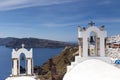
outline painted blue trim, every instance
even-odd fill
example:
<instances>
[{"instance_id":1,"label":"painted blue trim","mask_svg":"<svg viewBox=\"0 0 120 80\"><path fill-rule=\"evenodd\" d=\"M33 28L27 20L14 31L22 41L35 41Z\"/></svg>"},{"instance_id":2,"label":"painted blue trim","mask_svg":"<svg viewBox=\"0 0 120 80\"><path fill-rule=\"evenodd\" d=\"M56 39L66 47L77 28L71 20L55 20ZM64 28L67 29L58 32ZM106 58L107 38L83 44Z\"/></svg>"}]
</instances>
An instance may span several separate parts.
<instances>
[{"instance_id":1,"label":"painted blue trim","mask_svg":"<svg viewBox=\"0 0 120 80\"><path fill-rule=\"evenodd\" d=\"M120 64L120 60L116 60L115 63L116 64Z\"/></svg>"}]
</instances>

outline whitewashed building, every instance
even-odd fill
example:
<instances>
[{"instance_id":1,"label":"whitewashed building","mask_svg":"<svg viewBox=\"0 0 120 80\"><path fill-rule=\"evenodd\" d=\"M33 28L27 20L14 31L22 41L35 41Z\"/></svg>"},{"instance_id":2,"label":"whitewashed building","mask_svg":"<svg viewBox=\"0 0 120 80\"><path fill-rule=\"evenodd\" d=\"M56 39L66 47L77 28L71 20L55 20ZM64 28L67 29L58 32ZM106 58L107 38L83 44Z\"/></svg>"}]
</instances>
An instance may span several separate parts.
<instances>
[{"instance_id":1,"label":"whitewashed building","mask_svg":"<svg viewBox=\"0 0 120 80\"><path fill-rule=\"evenodd\" d=\"M24 79L29 80L37 80L37 77L35 75L33 69L34 71L33 66L33 53L32 49L28 50L24 48L24 44L22 44L22 48L18 49L13 49L12 52L12 75L11 73L10 77L9 77L5 80L26 80ZM26 72L23 74L21 74L20 69L20 60L21 62L20 55L23 53L25 55L26 59L25 62L26 60Z\"/></svg>"},{"instance_id":2,"label":"whitewashed building","mask_svg":"<svg viewBox=\"0 0 120 80\"><path fill-rule=\"evenodd\" d=\"M120 48L120 35L113 35L115 36L108 37L107 40L107 46L110 48Z\"/></svg>"},{"instance_id":3,"label":"whitewashed building","mask_svg":"<svg viewBox=\"0 0 120 80\"><path fill-rule=\"evenodd\" d=\"M63 80L118 80L120 75L120 69L116 68L118 67L113 66L114 63L112 63L112 58L109 56L108 55L111 51L109 52L107 52L108 50L107 51L106 41L107 37L107 33L104 28L104 26L101 26L99 29L96 25L95 27L93 22L92 22L90 23L89 24L88 28L84 28L78 27L78 35L79 51L78 50L79 55L77 56L75 56L75 61L70 64L72 65L67 66L67 71L65 75L64 76ZM91 36L93 37L91 42ZM109 53L107 54L105 53Z\"/></svg>"}]
</instances>

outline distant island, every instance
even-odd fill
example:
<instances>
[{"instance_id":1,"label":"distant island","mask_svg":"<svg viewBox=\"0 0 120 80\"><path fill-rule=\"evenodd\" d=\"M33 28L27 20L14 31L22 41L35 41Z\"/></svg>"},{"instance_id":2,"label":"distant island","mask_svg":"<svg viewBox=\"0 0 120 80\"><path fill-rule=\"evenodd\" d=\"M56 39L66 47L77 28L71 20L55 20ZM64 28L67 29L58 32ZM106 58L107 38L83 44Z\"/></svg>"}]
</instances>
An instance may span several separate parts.
<instances>
[{"instance_id":1,"label":"distant island","mask_svg":"<svg viewBox=\"0 0 120 80\"><path fill-rule=\"evenodd\" d=\"M6 38L0 38L0 46L3 46L15 48L17 47L17 48L21 47L21 44L25 44L25 47L30 48L56 48L68 46L72 46L76 44L66 42L51 40L45 39L31 38L20 38L8 37Z\"/></svg>"}]
</instances>

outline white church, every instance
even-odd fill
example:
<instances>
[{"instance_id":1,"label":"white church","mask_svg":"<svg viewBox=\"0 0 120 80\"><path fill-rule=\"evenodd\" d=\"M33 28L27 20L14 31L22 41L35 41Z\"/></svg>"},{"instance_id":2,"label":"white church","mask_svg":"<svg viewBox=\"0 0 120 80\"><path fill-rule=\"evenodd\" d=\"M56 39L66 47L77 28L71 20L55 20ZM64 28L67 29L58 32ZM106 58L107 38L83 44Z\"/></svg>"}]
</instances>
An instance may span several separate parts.
<instances>
[{"instance_id":1,"label":"white church","mask_svg":"<svg viewBox=\"0 0 120 80\"><path fill-rule=\"evenodd\" d=\"M77 56L75 56L75 61L70 64L72 65L68 66L67 67L67 71L63 78L63 80L119 80L120 78L120 69L117 67L116 66L115 62L118 58L119 57L114 57L115 55L115 51L118 52L118 50L115 50L107 48L106 43L107 36L107 32L105 31L104 26L102 26L99 28L96 26L93 25L96 23L91 22L87 28L83 27L85 28L78 27L78 34L79 50L79 55Z\"/></svg>"}]
</instances>

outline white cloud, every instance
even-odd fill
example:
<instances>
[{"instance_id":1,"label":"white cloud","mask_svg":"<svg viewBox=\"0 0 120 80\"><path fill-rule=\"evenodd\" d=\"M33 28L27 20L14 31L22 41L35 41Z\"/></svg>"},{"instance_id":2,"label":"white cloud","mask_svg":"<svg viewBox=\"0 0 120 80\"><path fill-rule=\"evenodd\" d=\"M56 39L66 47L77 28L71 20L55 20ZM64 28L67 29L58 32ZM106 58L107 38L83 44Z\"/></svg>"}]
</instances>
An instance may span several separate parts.
<instances>
[{"instance_id":1,"label":"white cloud","mask_svg":"<svg viewBox=\"0 0 120 80\"><path fill-rule=\"evenodd\" d=\"M75 27L75 25L79 24L77 22L75 23L65 23L67 24L63 23L49 23L43 24L39 24L39 26L48 27Z\"/></svg>"},{"instance_id":2,"label":"white cloud","mask_svg":"<svg viewBox=\"0 0 120 80\"><path fill-rule=\"evenodd\" d=\"M44 6L49 5L58 4L70 2L76 1L78 0L0 0L0 11L10 10L15 9L28 7L37 6Z\"/></svg>"},{"instance_id":3,"label":"white cloud","mask_svg":"<svg viewBox=\"0 0 120 80\"><path fill-rule=\"evenodd\" d=\"M109 0L105 0L100 2L99 1L98 5L107 5L112 3L113 2Z\"/></svg>"}]
</instances>

